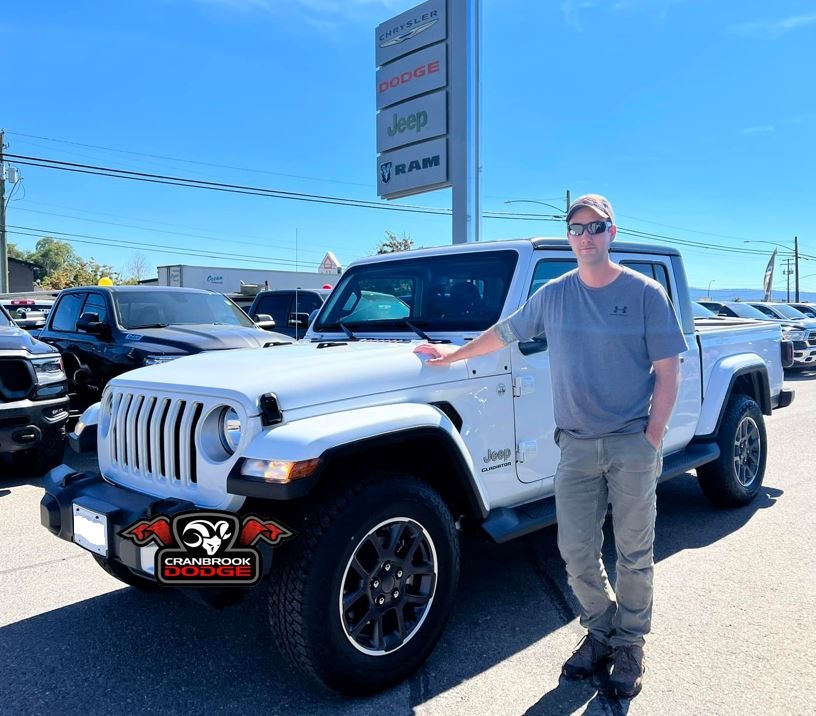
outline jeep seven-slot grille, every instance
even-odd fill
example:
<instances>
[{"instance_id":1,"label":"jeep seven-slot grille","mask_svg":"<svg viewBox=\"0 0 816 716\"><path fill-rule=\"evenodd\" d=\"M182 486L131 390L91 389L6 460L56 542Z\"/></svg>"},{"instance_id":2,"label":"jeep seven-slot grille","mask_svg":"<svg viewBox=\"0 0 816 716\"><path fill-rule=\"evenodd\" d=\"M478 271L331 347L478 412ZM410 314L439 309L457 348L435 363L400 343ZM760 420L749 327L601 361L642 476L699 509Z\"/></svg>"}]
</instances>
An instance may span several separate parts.
<instances>
[{"instance_id":1,"label":"jeep seven-slot grille","mask_svg":"<svg viewBox=\"0 0 816 716\"><path fill-rule=\"evenodd\" d=\"M197 482L196 464L197 456L195 441L196 429L202 414L203 403L159 396L117 392L112 395L109 443L112 465L122 470L143 476L191 484Z\"/></svg>"}]
</instances>

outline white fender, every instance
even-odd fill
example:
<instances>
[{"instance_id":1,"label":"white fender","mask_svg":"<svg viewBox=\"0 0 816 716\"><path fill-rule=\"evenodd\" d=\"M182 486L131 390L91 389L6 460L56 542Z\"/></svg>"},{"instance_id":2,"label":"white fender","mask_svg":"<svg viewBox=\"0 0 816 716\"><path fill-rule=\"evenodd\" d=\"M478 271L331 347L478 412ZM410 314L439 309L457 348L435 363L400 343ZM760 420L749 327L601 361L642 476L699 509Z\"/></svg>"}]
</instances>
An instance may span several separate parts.
<instances>
[{"instance_id":1,"label":"white fender","mask_svg":"<svg viewBox=\"0 0 816 716\"><path fill-rule=\"evenodd\" d=\"M754 353L742 353L720 359L713 367L710 373L703 393L704 397L695 433L697 435L711 435L716 429L718 420L723 406L728 397L727 392L731 383L732 375L751 369L761 369L766 371L766 363L760 356Z\"/></svg>"},{"instance_id":2,"label":"white fender","mask_svg":"<svg viewBox=\"0 0 816 716\"><path fill-rule=\"evenodd\" d=\"M419 403L402 403L347 410L306 418L277 426L256 436L242 452L247 459L302 461L319 457L328 449L365 439L414 428L433 428L442 430L449 436L458 449L470 473L472 484L483 507L488 503L478 482L471 457L459 433L446 415L433 406Z\"/></svg>"}]
</instances>

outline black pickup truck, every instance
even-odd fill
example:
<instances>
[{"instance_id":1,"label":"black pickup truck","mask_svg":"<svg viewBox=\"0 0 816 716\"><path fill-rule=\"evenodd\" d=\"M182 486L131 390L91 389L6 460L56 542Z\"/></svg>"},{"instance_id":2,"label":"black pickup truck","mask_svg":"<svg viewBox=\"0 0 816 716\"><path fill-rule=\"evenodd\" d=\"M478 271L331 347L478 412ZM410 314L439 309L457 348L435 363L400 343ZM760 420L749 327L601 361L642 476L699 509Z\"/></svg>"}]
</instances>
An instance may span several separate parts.
<instances>
[{"instance_id":1,"label":"black pickup truck","mask_svg":"<svg viewBox=\"0 0 816 716\"><path fill-rule=\"evenodd\" d=\"M0 305L0 456L13 460L18 471L23 474L40 475L59 464L63 458L65 439L65 425L69 415L66 377L59 354L51 347L39 341L26 331L16 325L4 308Z\"/></svg>"},{"instance_id":2,"label":"black pickup truck","mask_svg":"<svg viewBox=\"0 0 816 716\"><path fill-rule=\"evenodd\" d=\"M80 411L98 400L104 387L111 378L132 369L164 362L203 351L268 346L292 341L287 336L262 330L252 322L240 308L222 294L198 289L144 286L75 287L62 291L39 337L60 350L71 387L72 410Z\"/></svg>"},{"instance_id":3,"label":"black pickup truck","mask_svg":"<svg viewBox=\"0 0 816 716\"><path fill-rule=\"evenodd\" d=\"M323 288L319 289L282 289L261 291L255 297L248 311L251 318L261 327L267 330L281 333L295 339L301 339L308 329L311 314L320 309L330 293L331 289Z\"/></svg>"}]
</instances>

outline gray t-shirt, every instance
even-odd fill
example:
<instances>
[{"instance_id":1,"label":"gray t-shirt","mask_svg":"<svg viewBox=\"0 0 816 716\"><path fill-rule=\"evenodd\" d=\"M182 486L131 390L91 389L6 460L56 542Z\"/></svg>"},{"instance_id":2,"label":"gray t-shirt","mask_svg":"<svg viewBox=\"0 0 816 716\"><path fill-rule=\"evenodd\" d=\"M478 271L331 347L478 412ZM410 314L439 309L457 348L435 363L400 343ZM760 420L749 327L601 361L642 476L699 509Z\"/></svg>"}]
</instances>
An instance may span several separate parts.
<instances>
[{"instance_id":1,"label":"gray t-shirt","mask_svg":"<svg viewBox=\"0 0 816 716\"><path fill-rule=\"evenodd\" d=\"M621 265L622 273L609 284L600 288L589 287L580 280L577 269L549 282L531 296L525 304L503 322L519 341L528 341L538 336L547 338L556 426L577 438L595 438L609 435L642 432L646 427L654 385L653 362L679 354L688 348L673 309L662 287L658 282Z\"/></svg>"}]
</instances>

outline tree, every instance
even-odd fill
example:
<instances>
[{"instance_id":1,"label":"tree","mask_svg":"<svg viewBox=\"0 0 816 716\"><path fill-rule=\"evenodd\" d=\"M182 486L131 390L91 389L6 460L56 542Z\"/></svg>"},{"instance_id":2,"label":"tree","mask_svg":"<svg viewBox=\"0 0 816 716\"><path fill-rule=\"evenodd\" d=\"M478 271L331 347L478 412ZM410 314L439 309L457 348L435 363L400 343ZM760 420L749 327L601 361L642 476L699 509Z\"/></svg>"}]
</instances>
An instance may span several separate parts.
<instances>
[{"instance_id":1,"label":"tree","mask_svg":"<svg viewBox=\"0 0 816 716\"><path fill-rule=\"evenodd\" d=\"M138 285L141 280L147 277L150 273L147 257L140 253L133 254L123 270L120 274L123 279L122 283L134 285Z\"/></svg>"},{"instance_id":2,"label":"tree","mask_svg":"<svg viewBox=\"0 0 816 716\"><path fill-rule=\"evenodd\" d=\"M119 279L118 274L108 265L98 263L92 257L87 261L76 254L70 244L50 237L42 237L35 246L35 250L27 255L27 259L37 265L39 282L43 288L56 290L68 287L86 285L95 285L102 276L110 277L116 283Z\"/></svg>"},{"instance_id":3,"label":"tree","mask_svg":"<svg viewBox=\"0 0 816 716\"><path fill-rule=\"evenodd\" d=\"M386 239L377 246L376 254L386 254L409 250L413 248L413 241L407 233L403 233L400 238L393 231L385 230Z\"/></svg>"},{"instance_id":4,"label":"tree","mask_svg":"<svg viewBox=\"0 0 816 716\"><path fill-rule=\"evenodd\" d=\"M81 261L69 244L51 237L44 237L37 242L33 251L28 258L40 268L41 280L59 272L71 262Z\"/></svg>"},{"instance_id":5,"label":"tree","mask_svg":"<svg viewBox=\"0 0 816 716\"><path fill-rule=\"evenodd\" d=\"M7 253L8 257L22 260L26 261L30 260L30 253L17 247L15 243L9 242L7 245Z\"/></svg>"}]
</instances>

